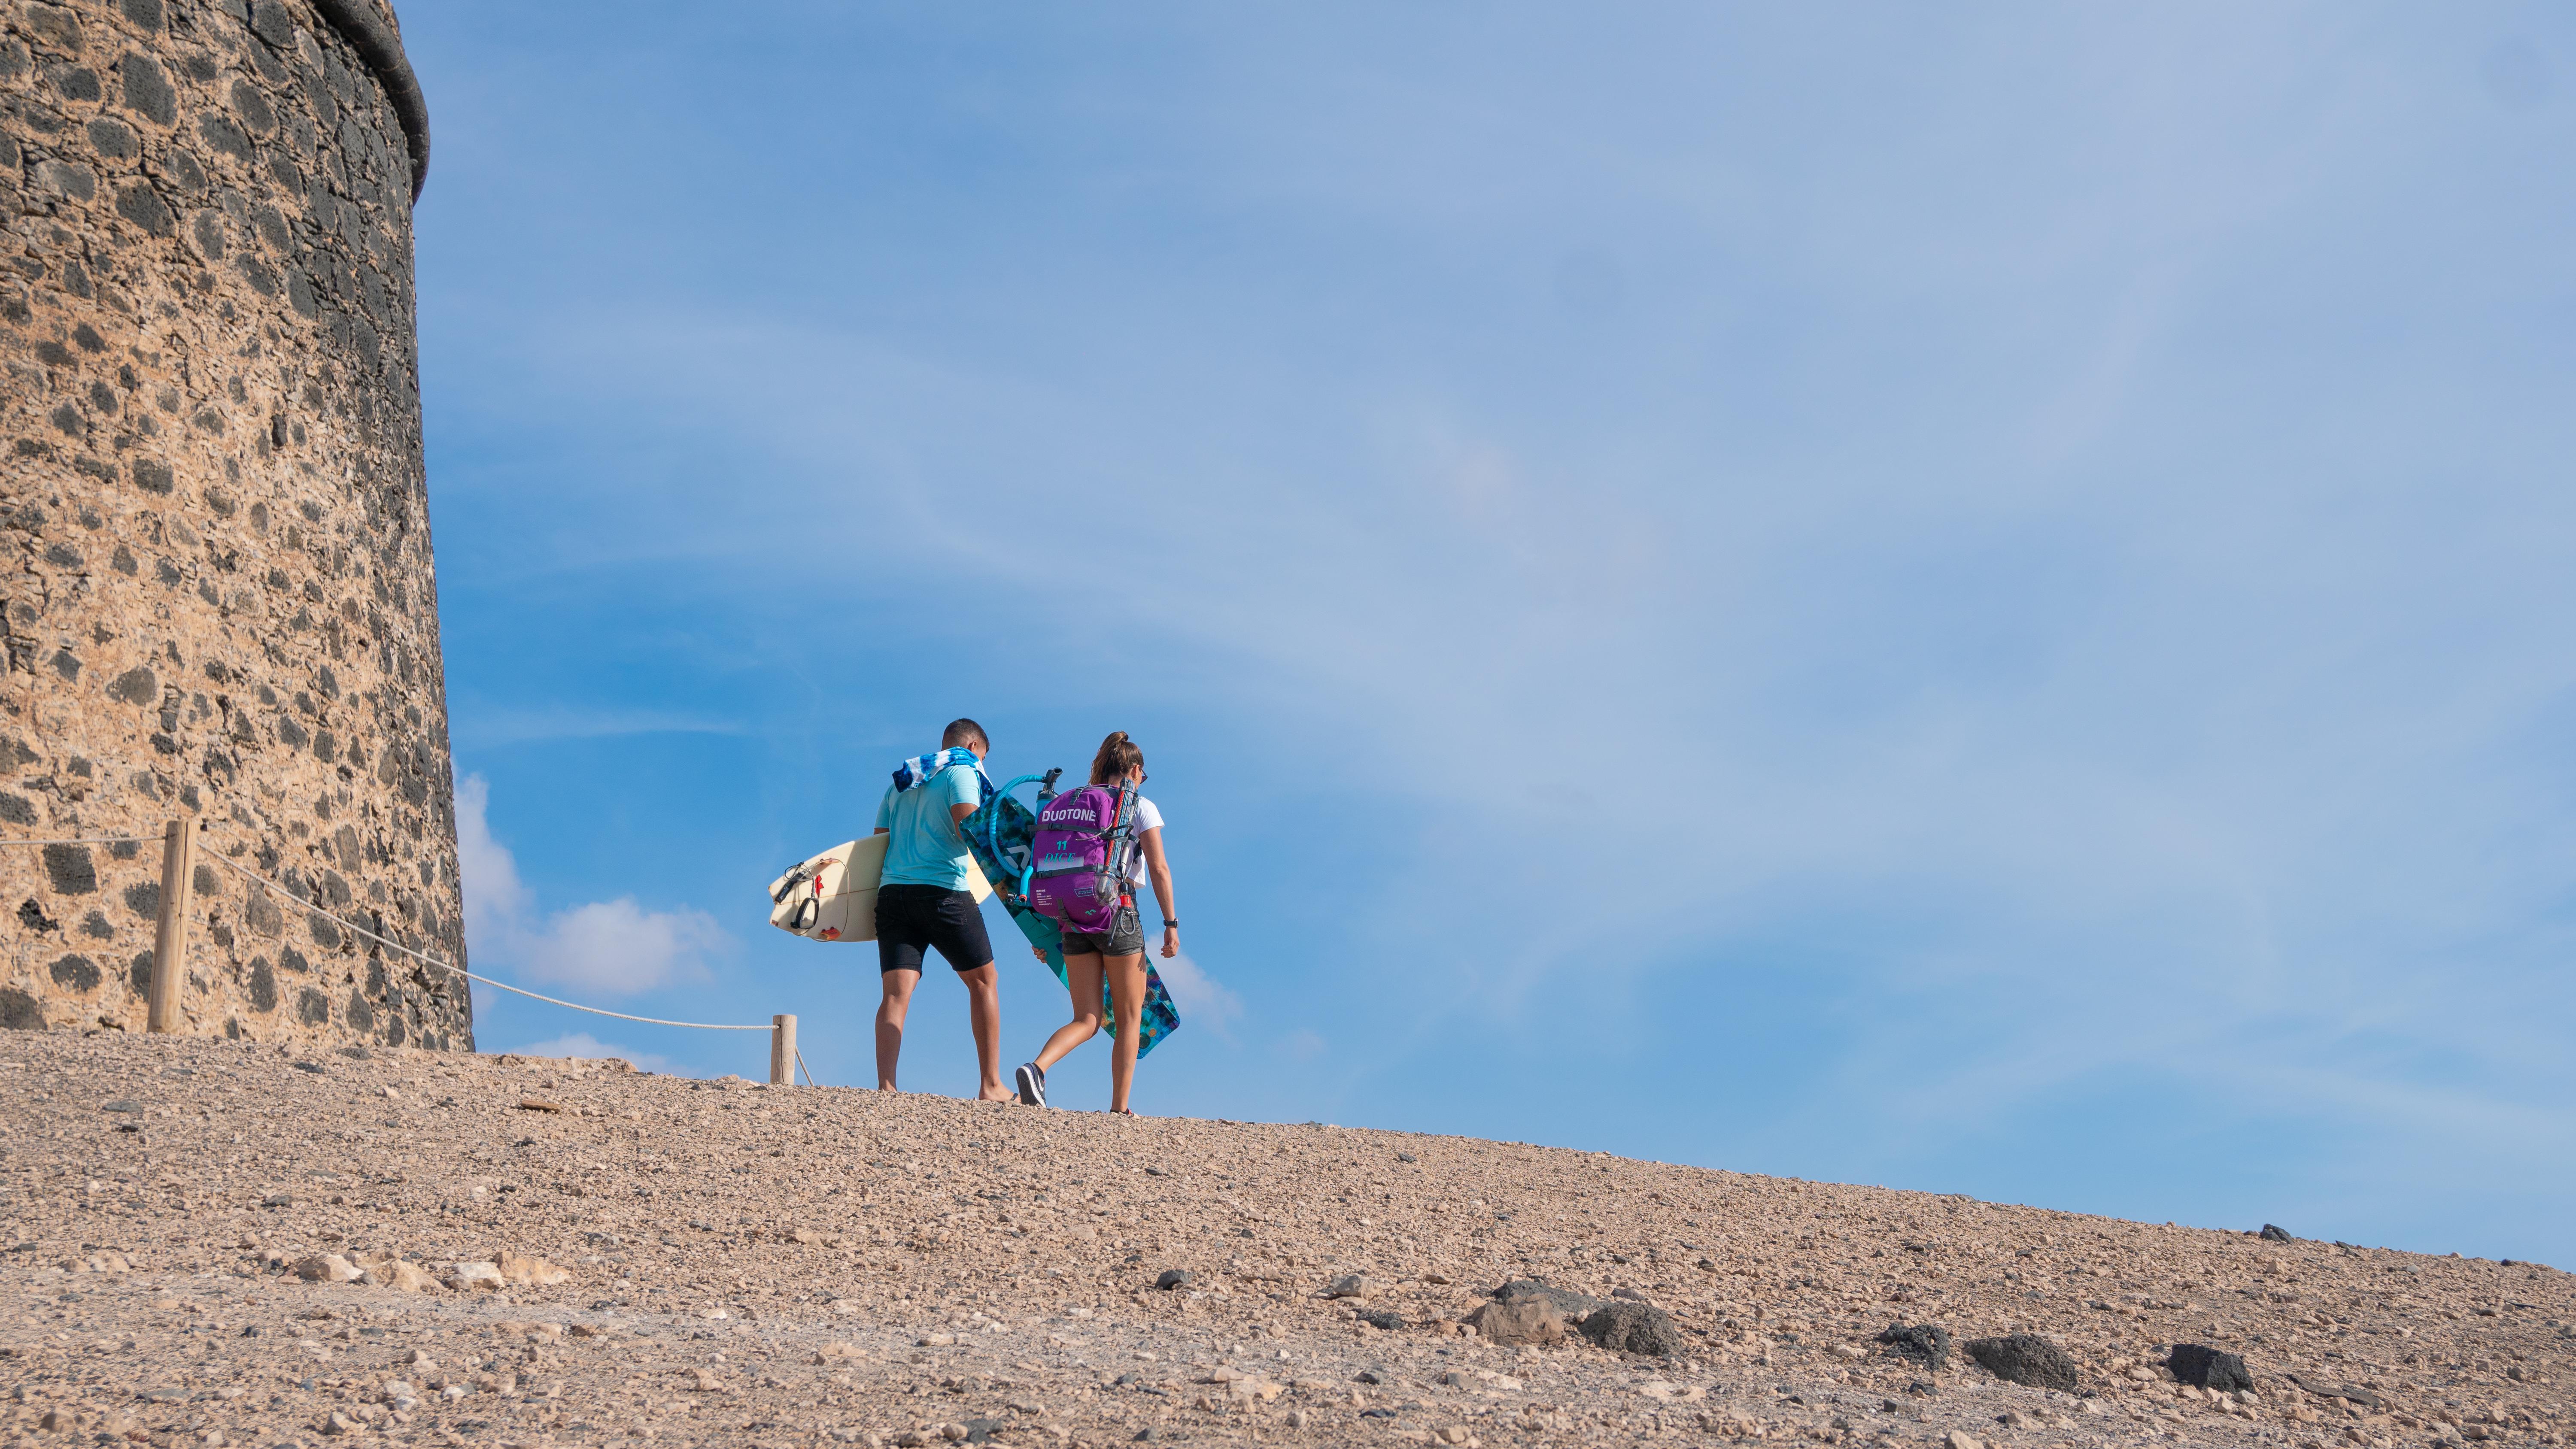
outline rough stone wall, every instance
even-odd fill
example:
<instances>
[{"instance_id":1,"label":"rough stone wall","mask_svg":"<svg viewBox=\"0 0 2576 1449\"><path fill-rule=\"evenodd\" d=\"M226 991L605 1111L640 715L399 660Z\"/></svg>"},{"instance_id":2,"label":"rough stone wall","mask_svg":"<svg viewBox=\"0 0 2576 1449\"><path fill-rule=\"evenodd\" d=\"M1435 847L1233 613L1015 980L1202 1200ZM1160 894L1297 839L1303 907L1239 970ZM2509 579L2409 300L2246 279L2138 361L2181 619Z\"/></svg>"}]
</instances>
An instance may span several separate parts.
<instances>
[{"instance_id":1,"label":"rough stone wall","mask_svg":"<svg viewBox=\"0 0 2576 1449\"><path fill-rule=\"evenodd\" d=\"M372 945L306 909L319 904L408 945L464 965L451 777L419 423L410 212L426 124L381 0L0 0L0 614L5 614L7 670L0 682L0 839L117 835L154 837L138 846L0 847L0 1024L20 1028L141 1030L157 910L163 822L181 814L203 820L183 1013L188 1031L471 1049L470 1003L460 981ZM284 884L282 893L252 889L206 857L221 854Z\"/></svg>"}]
</instances>

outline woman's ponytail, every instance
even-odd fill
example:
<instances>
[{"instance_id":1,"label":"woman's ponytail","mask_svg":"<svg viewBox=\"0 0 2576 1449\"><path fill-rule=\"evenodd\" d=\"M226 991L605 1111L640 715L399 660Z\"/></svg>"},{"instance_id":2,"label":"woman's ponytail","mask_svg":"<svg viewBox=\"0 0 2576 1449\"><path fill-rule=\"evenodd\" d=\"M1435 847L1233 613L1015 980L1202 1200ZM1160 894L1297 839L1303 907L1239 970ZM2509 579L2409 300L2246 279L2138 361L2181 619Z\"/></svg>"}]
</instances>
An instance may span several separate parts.
<instances>
[{"instance_id":1,"label":"woman's ponytail","mask_svg":"<svg viewBox=\"0 0 2576 1449\"><path fill-rule=\"evenodd\" d=\"M1122 782L1131 771L1142 772L1144 762L1141 750L1124 731L1114 731L1104 739L1091 766L1090 783L1098 786Z\"/></svg>"}]
</instances>

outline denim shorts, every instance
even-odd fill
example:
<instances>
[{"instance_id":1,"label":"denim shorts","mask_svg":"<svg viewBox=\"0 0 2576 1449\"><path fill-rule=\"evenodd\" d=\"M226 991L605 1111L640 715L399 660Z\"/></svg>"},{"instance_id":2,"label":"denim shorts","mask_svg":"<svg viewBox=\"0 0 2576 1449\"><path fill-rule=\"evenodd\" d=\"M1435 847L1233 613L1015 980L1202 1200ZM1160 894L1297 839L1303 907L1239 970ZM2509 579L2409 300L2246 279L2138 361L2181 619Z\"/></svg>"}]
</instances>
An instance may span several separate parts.
<instances>
[{"instance_id":1,"label":"denim shorts","mask_svg":"<svg viewBox=\"0 0 2576 1449\"><path fill-rule=\"evenodd\" d=\"M1062 931L1062 950L1065 955L1088 955L1121 956L1141 954L1145 950L1138 910L1131 904L1119 907L1106 933L1090 933L1068 928Z\"/></svg>"}]
</instances>

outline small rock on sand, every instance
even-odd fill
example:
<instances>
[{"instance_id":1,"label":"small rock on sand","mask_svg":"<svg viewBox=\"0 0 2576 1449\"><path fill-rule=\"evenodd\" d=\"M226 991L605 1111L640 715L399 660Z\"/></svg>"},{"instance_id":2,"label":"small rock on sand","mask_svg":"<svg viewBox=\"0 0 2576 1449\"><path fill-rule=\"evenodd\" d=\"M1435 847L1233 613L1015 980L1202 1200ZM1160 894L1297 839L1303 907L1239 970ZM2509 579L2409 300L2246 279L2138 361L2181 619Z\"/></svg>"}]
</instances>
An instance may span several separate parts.
<instances>
[{"instance_id":1,"label":"small rock on sand","mask_svg":"<svg viewBox=\"0 0 2576 1449\"><path fill-rule=\"evenodd\" d=\"M396 1291L409 1294L440 1290L443 1286L436 1278L416 1264L397 1260L362 1263L359 1281L369 1286L389 1287Z\"/></svg>"},{"instance_id":2,"label":"small rock on sand","mask_svg":"<svg viewBox=\"0 0 2576 1449\"><path fill-rule=\"evenodd\" d=\"M1938 1324L1891 1325L1878 1336L1878 1342L1889 1346L1896 1354L1923 1364L1936 1373L1945 1368L1950 1360L1952 1340L1946 1328Z\"/></svg>"},{"instance_id":3,"label":"small rock on sand","mask_svg":"<svg viewBox=\"0 0 2576 1449\"><path fill-rule=\"evenodd\" d=\"M554 1286L569 1282L573 1276L569 1270L540 1258L522 1256L505 1250L497 1256L495 1268L506 1283L518 1286Z\"/></svg>"},{"instance_id":4,"label":"small rock on sand","mask_svg":"<svg viewBox=\"0 0 2576 1449\"><path fill-rule=\"evenodd\" d=\"M2054 1343L2032 1334L2020 1334L1972 1340L1964 1346L1969 1356L1999 1378L2027 1386L2073 1393L2080 1387L2080 1375L2075 1361Z\"/></svg>"},{"instance_id":5,"label":"small rock on sand","mask_svg":"<svg viewBox=\"0 0 2576 1449\"><path fill-rule=\"evenodd\" d=\"M1546 1302L1534 1299L1524 1299L1516 1302L1494 1302L1480 1306L1466 1320L1485 1341L1501 1345L1554 1344L1565 1338L1565 1315Z\"/></svg>"},{"instance_id":6,"label":"small rock on sand","mask_svg":"<svg viewBox=\"0 0 2576 1449\"><path fill-rule=\"evenodd\" d=\"M1614 1351L1661 1357L1676 1355L1687 1347L1681 1333L1666 1313L1650 1306L1621 1300L1608 1303L1583 1320L1581 1330L1585 1336L1603 1347Z\"/></svg>"},{"instance_id":7,"label":"small rock on sand","mask_svg":"<svg viewBox=\"0 0 2576 1449\"><path fill-rule=\"evenodd\" d=\"M356 1281L361 1276L356 1266L338 1254L311 1255L296 1262L292 1270L296 1276L306 1282L329 1283L347 1283Z\"/></svg>"},{"instance_id":8,"label":"small rock on sand","mask_svg":"<svg viewBox=\"0 0 2576 1449\"><path fill-rule=\"evenodd\" d=\"M1490 1295L1498 1302L1506 1304L1535 1301L1552 1308L1569 1320L1581 1321L1604 1306L1605 1300L1584 1293L1555 1286L1540 1280L1508 1280Z\"/></svg>"},{"instance_id":9,"label":"small rock on sand","mask_svg":"<svg viewBox=\"0 0 2576 1449\"><path fill-rule=\"evenodd\" d=\"M2171 1350L2167 1365L2183 1383L2226 1393L2253 1388L2253 1379L2241 1356L2199 1344L2177 1344Z\"/></svg>"}]
</instances>

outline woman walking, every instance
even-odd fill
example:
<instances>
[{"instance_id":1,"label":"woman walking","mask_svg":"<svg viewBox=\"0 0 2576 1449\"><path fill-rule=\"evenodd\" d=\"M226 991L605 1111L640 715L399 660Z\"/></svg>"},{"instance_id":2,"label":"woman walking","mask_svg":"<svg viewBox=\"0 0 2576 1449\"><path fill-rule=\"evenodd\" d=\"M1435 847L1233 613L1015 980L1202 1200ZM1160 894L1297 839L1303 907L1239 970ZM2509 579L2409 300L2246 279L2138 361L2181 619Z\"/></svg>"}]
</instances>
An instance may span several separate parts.
<instances>
[{"instance_id":1,"label":"woman walking","mask_svg":"<svg viewBox=\"0 0 2576 1449\"><path fill-rule=\"evenodd\" d=\"M1140 793L1147 778L1141 749L1122 730L1106 737L1093 760L1089 782L1117 794L1122 786L1134 787L1131 824L1137 848L1129 853L1125 889L1105 931L1087 932L1065 927L1061 947L1074 1019L1051 1036L1035 1059L1016 1070L1018 1092L1021 1102L1044 1107L1046 1071L1101 1030L1104 978L1115 1022L1111 1072L1111 1112L1130 1116L1129 1098L1136 1065L1147 982L1142 928L1135 902L1136 891L1150 880L1163 919L1161 956L1175 957L1180 947L1174 890L1162 839L1163 818L1154 804Z\"/></svg>"}]
</instances>

